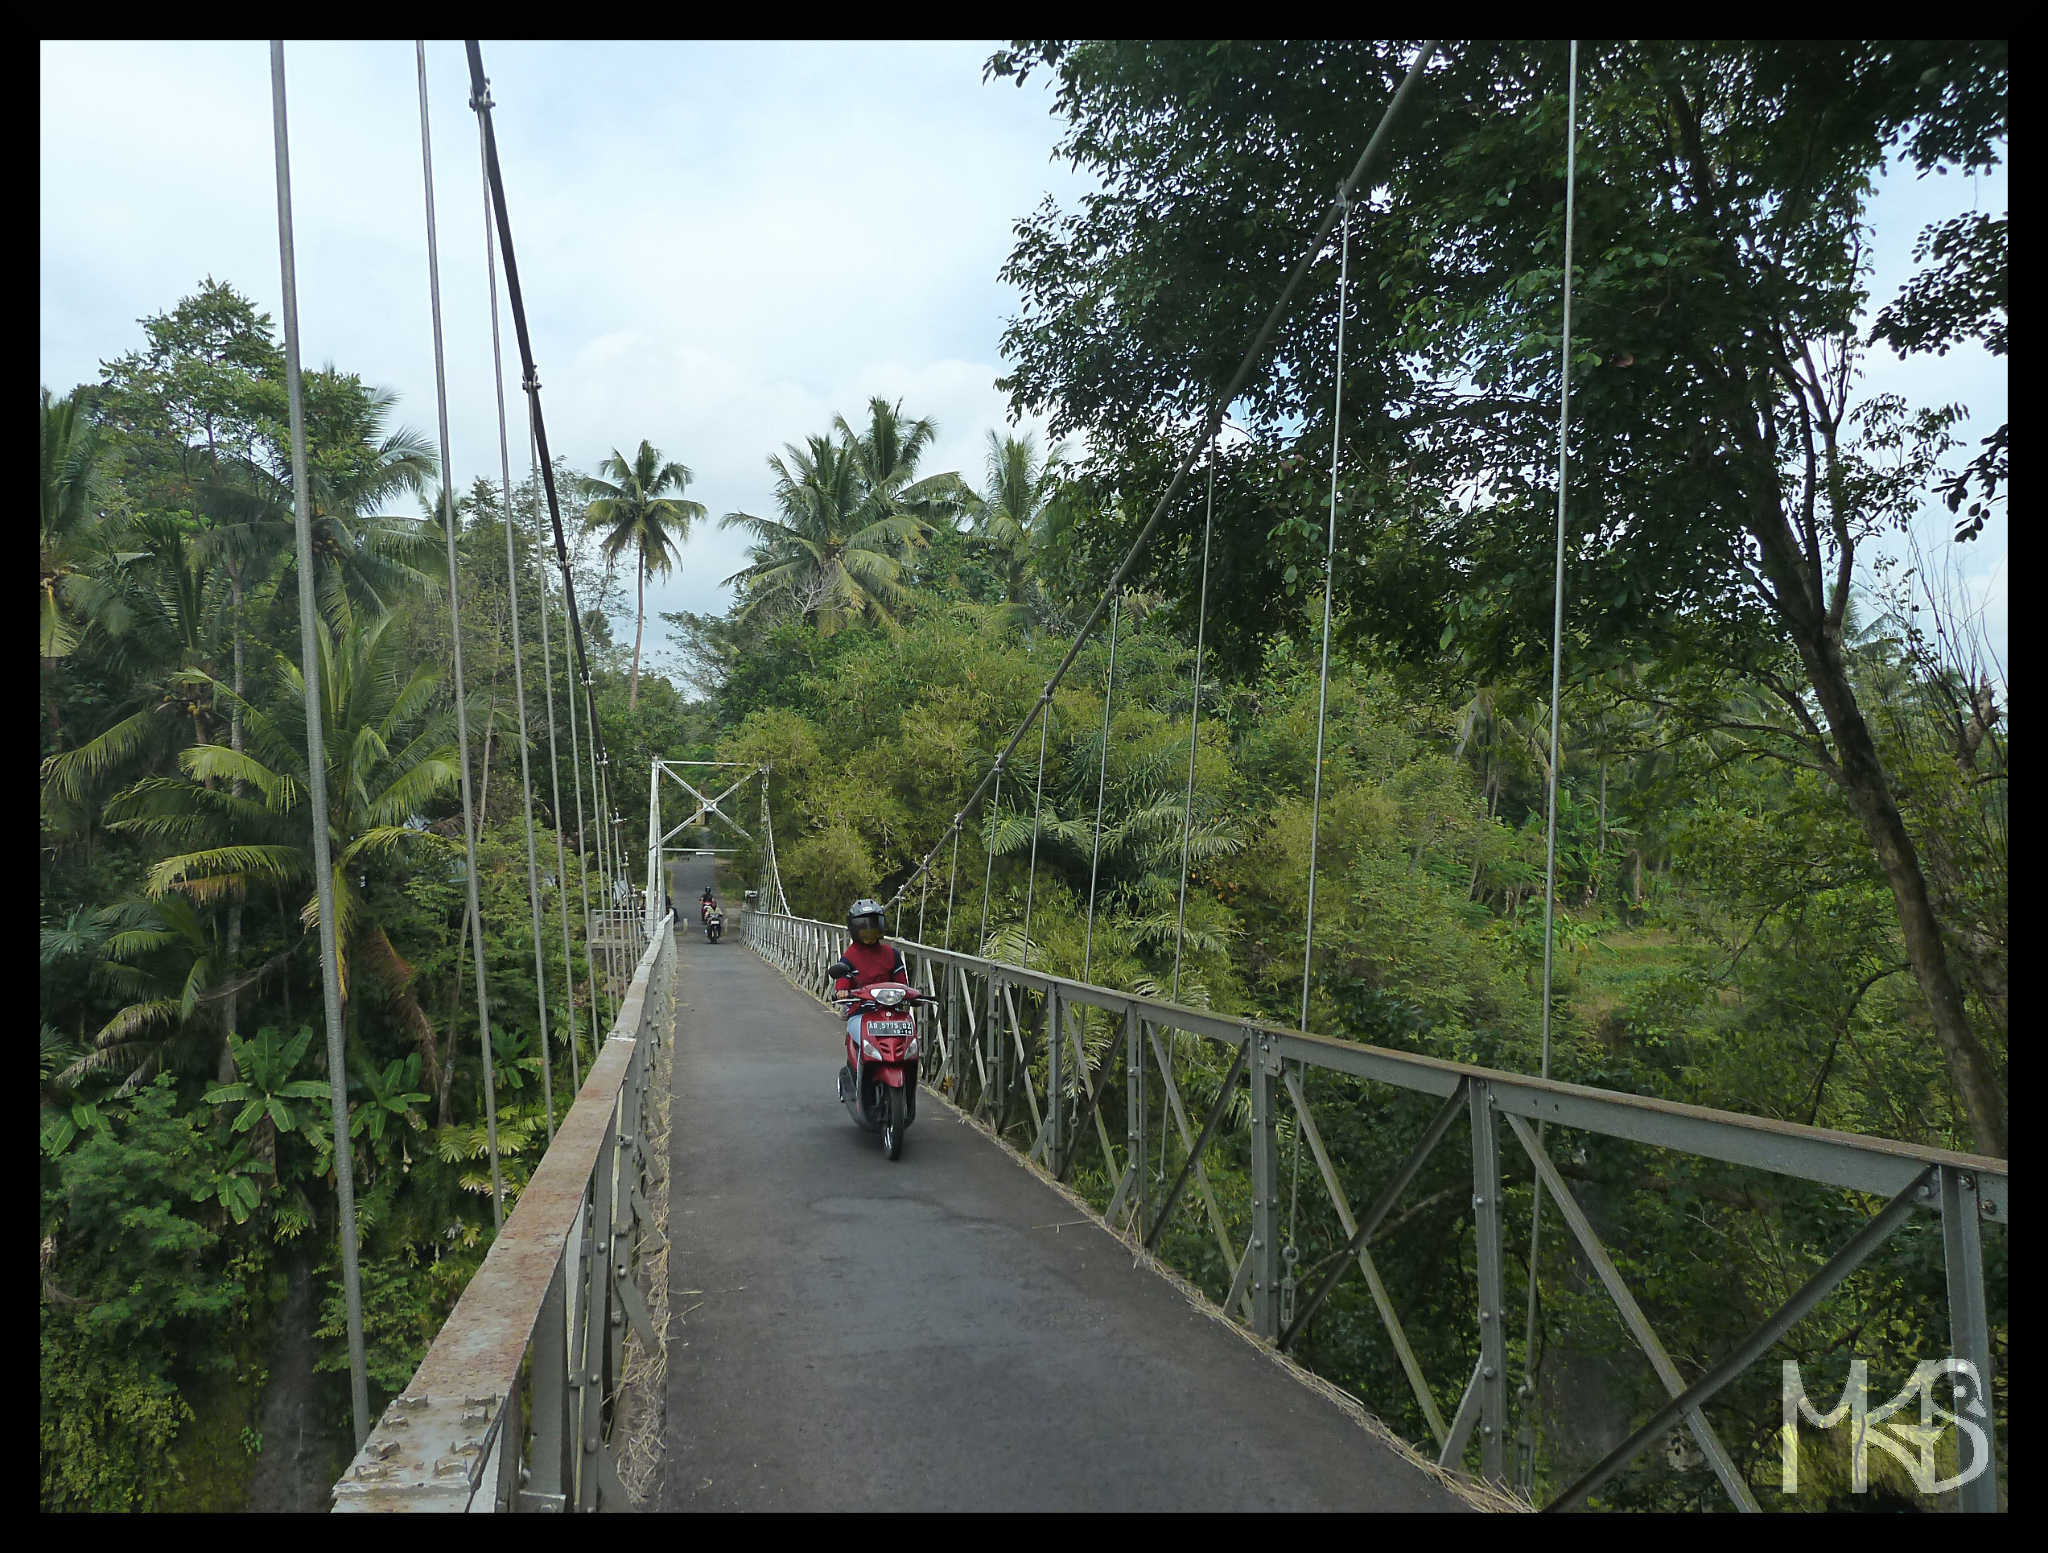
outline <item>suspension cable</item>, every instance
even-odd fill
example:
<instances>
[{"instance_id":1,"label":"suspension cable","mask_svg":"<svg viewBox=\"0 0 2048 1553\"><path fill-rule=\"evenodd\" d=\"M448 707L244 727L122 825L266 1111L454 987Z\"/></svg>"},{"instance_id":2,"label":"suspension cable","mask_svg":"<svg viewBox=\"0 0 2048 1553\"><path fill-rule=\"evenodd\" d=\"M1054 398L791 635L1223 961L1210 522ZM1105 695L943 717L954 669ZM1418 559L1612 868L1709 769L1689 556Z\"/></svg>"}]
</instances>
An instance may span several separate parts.
<instances>
[{"instance_id":1,"label":"suspension cable","mask_svg":"<svg viewBox=\"0 0 2048 1553\"><path fill-rule=\"evenodd\" d=\"M1315 918L1316 874L1328 683L1339 474L1341 454L1342 401L1345 316L1348 299L1348 262L1351 208L1340 189L1343 214L1337 320L1337 355L1325 591L1323 612L1317 731L1307 889L1307 910L1299 1028L1307 1029Z\"/></svg>"},{"instance_id":2,"label":"suspension cable","mask_svg":"<svg viewBox=\"0 0 2048 1553\"><path fill-rule=\"evenodd\" d=\"M1202 560L1199 589L1198 623L1190 730L1190 749L1183 818L1183 830L1173 972L1169 1001L1178 1002L1183 948L1191 838L1192 802L1196 773L1210 559L1216 446L1212 431L1208 461Z\"/></svg>"},{"instance_id":3,"label":"suspension cable","mask_svg":"<svg viewBox=\"0 0 2048 1553\"><path fill-rule=\"evenodd\" d=\"M1090 884L1084 940L1084 962L1081 981L1088 982L1092 963L1092 938L1101 845L1102 819L1106 786L1106 769L1121 595L1113 600L1109 636L1109 656L1104 698L1102 741L1098 775L1098 795L1091 860Z\"/></svg>"},{"instance_id":4,"label":"suspension cable","mask_svg":"<svg viewBox=\"0 0 2048 1553\"><path fill-rule=\"evenodd\" d=\"M584 922L584 952L590 1007L590 1021L593 1040L593 1064L601 1054L604 1041L599 980L595 966L594 931L589 892L591 852L583 789L584 765L578 731L576 678L573 665L566 665L570 680L566 696L570 743L571 767L578 840L578 879ZM569 609L569 599L564 597L564 611Z\"/></svg>"},{"instance_id":5,"label":"suspension cable","mask_svg":"<svg viewBox=\"0 0 2048 1553\"><path fill-rule=\"evenodd\" d=\"M592 821L597 831L594 846L588 834L584 838L588 856L593 856L598 870L598 922L603 923L609 906L607 895L605 833L606 823L594 735L585 744L584 752L590 783ZM601 1054L606 1037L612 1023L612 966L609 945L609 934L606 934L605 960L606 968L602 983L605 1010L602 1025L594 1031L597 1054ZM589 677L587 669L583 678L585 725L588 730L594 706L589 693ZM595 1024L598 1016L594 1007L593 1018Z\"/></svg>"},{"instance_id":6,"label":"suspension cable","mask_svg":"<svg viewBox=\"0 0 2048 1553\"><path fill-rule=\"evenodd\" d=\"M503 1229L503 1187L498 1148L494 1072L486 983L487 971L478 894L476 841L477 821L470 772L456 533L458 521L453 488L440 299L424 40L416 42L430 291L440 449L443 519L449 579L454 697L457 717L466 868L466 900L470 923L481 1046L491 1178L494 1231Z\"/></svg>"},{"instance_id":7,"label":"suspension cable","mask_svg":"<svg viewBox=\"0 0 2048 1553\"><path fill-rule=\"evenodd\" d=\"M1437 47L1437 40L1425 40L1350 174L1338 191L1343 205L1333 202L1241 361L1217 397L1201 436L1194 439L1176 472L1049 680L1047 689L1056 689L1180 490L1197 457L1219 429L1223 415L1270 344L1279 321L1349 200L1369 170L1375 168ZM1042 707L1038 701L1012 734L998 759L960 806L965 813L998 776L1000 767L1016 749ZM903 899L910 882L936 859L940 841L897 889L894 900Z\"/></svg>"},{"instance_id":8,"label":"suspension cable","mask_svg":"<svg viewBox=\"0 0 2048 1553\"><path fill-rule=\"evenodd\" d=\"M497 414L501 458L502 494L515 690L527 866L527 878L536 978L536 997L545 1115L550 1143L555 1133L545 965L545 942L542 929L524 681L522 635L517 562L514 543L507 421L505 412L494 237L487 166L482 181L494 379L494 403ZM471 107L481 114L491 103L487 86L484 96L472 99ZM478 120L480 164L483 158L482 119Z\"/></svg>"},{"instance_id":9,"label":"suspension cable","mask_svg":"<svg viewBox=\"0 0 2048 1553\"><path fill-rule=\"evenodd\" d=\"M522 363L522 383L528 397L565 600L574 664L588 681L589 659L576 602L574 583L540 399L540 381L534 357L518 271L491 109L488 105L479 111L485 139L485 161L505 270L506 292ZM488 93L477 40L465 40L473 97L484 98ZM590 706L590 742L597 751L603 751L602 731Z\"/></svg>"},{"instance_id":10,"label":"suspension cable","mask_svg":"<svg viewBox=\"0 0 2048 1553\"><path fill-rule=\"evenodd\" d=\"M985 850L986 864L981 918L975 954L985 954L987 941L987 923L991 890L995 835L996 809L1000 796L1001 762L999 758L995 771L996 783L991 795L987 815L986 846Z\"/></svg>"},{"instance_id":11,"label":"suspension cable","mask_svg":"<svg viewBox=\"0 0 2048 1553\"><path fill-rule=\"evenodd\" d=\"M536 567L540 589L539 608L545 677L544 684L548 738L552 826L557 857L556 884L562 942L562 966L573 1089L580 1091L580 1061L573 980L573 960L569 919L569 898L560 791L555 712L555 692L551 656L550 603L545 565ZM533 466L534 520L539 529L539 486L538 451L533 439L529 404L529 443Z\"/></svg>"},{"instance_id":12,"label":"suspension cable","mask_svg":"<svg viewBox=\"0 0 2048 1553\"><path fill-rule=\"evenodd\" d=\"M950 951L950 941L955 892L960 835L962 828L961 816L956 813L952 825L953 836L952 857L948 882L944 948Z\"/></svg>"},{"instance_id":13,"label":"suspension cable","mask_svg":"<svg viewBox=\"0 0 2048 1553\"><path fill-rule=\"evenodd\" d=\"M1032 839L1023 927L1023 965L1029 969L1031 954L1030 930L1035 886L1035 875L1039 836L1044 770L1050 721L1050 706L1051 692L1049 688L1043 695L1048 705L1040 720L1041 740L1034 798Z\"/></svg>"},{"instance_id":14,"label":"suspension cable","mask_svg":"<svg viewBox=\"0 0 2048 1553\"><path fill-rule=\"evenodd\" d=\"M1550 1077L1557 809L1568 453L1572 272L1575 231L1576 133L1578 42L1572 39L1569 50L1565 230L1562 269L1562 313L1556 538L1554 571L1553 638L1547 793L1541 1077ZM1525 1487L1533 1481L1534 1433L1533 1410L1528 1404L1534 1398L1535 1344L1543 1191L1540 1174L1533 1181L1532 1209L1521 1396L1523 1403L1517 1472ZM1539 1119L1537 1133L1539 1147L1545 1137L1545 1123Z\"/></svg>"},{"instance_id":15,"label":"suspension cable","mask_svg":"<svg viewBox=\"0 0 2048 1553\"><path fill-rule=\"evenodd\" d=\"M270 46L280 257L293 488L302 680L304 685L309 796L333 1135L338 1142L334 1155L355 1445L359 1450L370 1434L352 1153L349 1142L346 1057L342 1018L324 741L324 698L317 621L296 287L283 42L275 39Z\"/></svg>"}]
</instances>

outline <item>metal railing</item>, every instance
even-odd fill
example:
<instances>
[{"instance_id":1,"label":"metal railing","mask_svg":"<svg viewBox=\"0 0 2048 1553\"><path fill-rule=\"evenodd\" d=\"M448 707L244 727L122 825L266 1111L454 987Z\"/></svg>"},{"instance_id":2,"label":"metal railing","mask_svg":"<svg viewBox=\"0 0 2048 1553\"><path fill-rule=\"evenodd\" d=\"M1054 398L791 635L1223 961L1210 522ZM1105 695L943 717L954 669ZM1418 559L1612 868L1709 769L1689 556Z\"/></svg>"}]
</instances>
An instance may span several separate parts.
<instances>
[{"instance_id":1,"label":"metal railing","mask_svg":"<svg viewBox=\"0 0 2048 1553\"><path fill-rule=\"evenodd\" d=\"M1670 1400L1552 1500L1549 1508L1577 1507L1647 1449L1684 1426L1736 1507L1759 1508L1703 1409L1921 1209L1941 1216L1952 1356L1973 1363L1982 1391L1984 1460L1995 1461L1989 1328L1979 1225L2007 1223L2007 1162L1560 1082L1316 1036L899 940L915 981L940 997L918 1013L926 1035L923 1080L1005 1138L1017 1132L1027 1155L1064 1183L1092 1138L1115 1188L1105 1217L1152 1248L1192 1186L1232 1276L1224 1306L1282 1350L1298 1338L1350 1266L1357 1265L1445 1467L1462 1469L1476 1427L1481 1476L1505 1481L1509 1415L1505 1249L1498 1122L1507 1124ZM1801 1288L1690 1385L1682 1378L1537 1132L1545 1123L1888 1199ZM1479 1355L1451 1417L1444 1419L1373 1261L1368 1244L1457 1119L1470 1122ZM1311 1067L1440 1099L1434 1118L1362 1216L1354 1214L1303 1091ZM1301 1291L1281 1252L1282 1179L1277 1148L1283 1094L1348 1242ZM836 924L749 910L739 915L741 939L809 991L821 994L845 936ZM1252 1204L1250 1234L1236 1247L1202 1161L1243 1083L1249 1090ZM1191 1115L1167 1052L1177 1037L1192 1037L1229 1053L1229 1071L1203 1116ZM1161 1084L1184 1160L1162 1195L1147 1181L1149 1085ZM1127 1104L1121 1162L1099 1102L1120 1070ZM1997 1510L1996 1469L1982 1470L1959 1491L1962 1509ZM1091 1064L1084 1034L1102 1034L1105 1019L1112 1039Z\"/></svg>"},{"instance_id":2,"label":"metal railing","mask_svg":"<svg viewBox=\"0 0 2048 1553\"><path fill-rule=\"evenodd\" d=\"M509 1218L404 1392L390 1404L334 1492L336 1511L552 1511L626 1508L608 1436L618 1398L628 1323L650 1349L656 1340L635 1275L641 1227L649 1222L645 1100L653 1054L668 1037L675 1006L676 955L672 920L665 917L646 945L604 1048Z\"/></svg>"}]
</instances>

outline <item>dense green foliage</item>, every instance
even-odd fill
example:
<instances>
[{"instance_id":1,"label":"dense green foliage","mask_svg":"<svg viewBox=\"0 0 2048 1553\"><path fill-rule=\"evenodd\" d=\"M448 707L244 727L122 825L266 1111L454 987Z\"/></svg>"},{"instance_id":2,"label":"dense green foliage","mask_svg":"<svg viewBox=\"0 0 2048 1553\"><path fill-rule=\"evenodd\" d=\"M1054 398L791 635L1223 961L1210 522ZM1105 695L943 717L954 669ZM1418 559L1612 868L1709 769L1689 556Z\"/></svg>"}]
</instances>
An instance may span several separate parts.
<instances>
[{"instance_id":1,"label":"dense green foliage","mask_svg":"<svg viewBox=\"0 0 2048 1553\"><path fill-rule=\"evenodd\" d=\"M171 312L144 322L147 348L107 362L101 383L42 400L42 1475L45 1506L66 1509L239 1507L256 1472L267 1361L282 1350L317 1342L319 1429L348 1418L335 1214L336 1144L322 1016L281 354L267 318L212 280ZM443 533L435 519L399 515L406 499L433 513L428 446L392 424L390 397L331 370L306 379L321 683L353 1162L374 1402L401 1387L489 1245L492 1223L478 1018L467 926ZM482 483L456 503L481 906L505 1195L515 1201L571 1091L570 1027L586 1063L618 988L592 989L580 949L584 862L570 758L564 618L551 621L553 745L537 603L545 589L530 481L512 499L543 904L550 1047L542 1053L527 884L503 496ZM666 552L611 496L564 467L556 484L612 502L594 522L568 511L616 812L644 809L650 752L689 753L698 721L665 680L633 685L636 658L613 644L605 615L625 602L607 553L646 569ZM585 778L583 830L591 835L589 890L602 896L595 799ZM303 1327L280 1327L281 1312L310 1279L319 1290ZM575 920L576 965L564 968L559 912Z\"/></svg>"}]
</instances>

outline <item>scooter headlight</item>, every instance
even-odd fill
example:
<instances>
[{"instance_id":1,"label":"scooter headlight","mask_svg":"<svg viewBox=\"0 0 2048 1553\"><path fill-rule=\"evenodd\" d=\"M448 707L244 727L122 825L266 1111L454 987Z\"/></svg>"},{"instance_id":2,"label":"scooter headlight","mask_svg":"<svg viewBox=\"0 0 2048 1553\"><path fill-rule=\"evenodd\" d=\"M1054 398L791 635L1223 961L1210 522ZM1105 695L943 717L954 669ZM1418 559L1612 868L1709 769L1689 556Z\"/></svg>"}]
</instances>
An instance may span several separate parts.
<instances>
[{"instance_id":1,"label":"scooter headlight","mask_svg":"<svg viewBox=\"0 0 2048 1553\"><path fill-rule=\"evenodd\" d=\"M861 1048L864 1056L872 1060L883 1061L882 1055L870 1039L863 1035L861 1042Z\"/></svg>"}]
</instances>

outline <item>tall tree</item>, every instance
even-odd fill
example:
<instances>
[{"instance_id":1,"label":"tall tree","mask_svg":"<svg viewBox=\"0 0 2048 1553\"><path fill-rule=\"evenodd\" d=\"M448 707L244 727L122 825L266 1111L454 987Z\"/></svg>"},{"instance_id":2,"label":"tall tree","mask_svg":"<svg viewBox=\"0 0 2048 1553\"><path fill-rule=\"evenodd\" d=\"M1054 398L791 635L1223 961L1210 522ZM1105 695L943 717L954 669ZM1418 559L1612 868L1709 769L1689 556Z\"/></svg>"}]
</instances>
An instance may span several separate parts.
<instances>
[{"instance_id":1,"label":"tall tree","mask_svg":"<svg viewBox=\"0 0 2048 1553\"><path fill-rule=\"evenodd\" d=\"M703 505L680 496L694 476L683 463L663 462L660 452L644 439L631 463L616 450L600 464L599 476L584 481L590 525L607 529L601 548L609 562L630 551L634 557L636 580L636 631L628 701L629 709L636 707L644 621L644 582L649 575L671 571L676 550L696 521L706 516Z\"/></svg>"},{"instance_id":2,"label":"tall tree","mask_svg":"<svg viewBox=\"0 0 2048 1553\"><path fill-rule=\"evenodd\" d=\"M862 460L851 440L812 436L803 449L788 443L784 455L771 455L767 462L776 475L774 494L780 515L770 518L734 511L720 519L721 527L739 527L753 538L751 565L723 581L743 587L742 618L765 607L787 607L813 621L826 636L861 618L890 630L911 596L902 579L904 549L922 532L923 520L905 512L873 508L862 472Z\"/></svg>"},{"instance_id":3,"label":"tall tree","mask_svg":"<svg viewBox=\"0 0 2048 1553\"><path fill-rule=\"evenodd\" d=\"M1020 625L1044 602L1036 571L1036 556L1045 543L1053 501L1064 477L1065 444L1057 444L1041 458L1033 437L1005 436L992 429L987 434L986 483L980 491L967 493L966 509L975 534L995 564L1002 583L1007 616Z\"/></svg>"},{"instance_id":4,"label":"tall tree","mask_svg":"<svg viewBox=\"0 0 2048 1553\"><path fill-rule=\"evenodd\" d=\"M1890 887L1932 1032L1984 1152L2005 1152L2005 1108L1997 1067L1966 1007L1915 845L1847 669L1842 632L1860 547L1909 520L1936 475L1955 416L1857 392L1856 350L1869 270L1865 224L1873 177L1895 145L1919 167L1989 168L2002 160L2006 128L2006 44L1848 42L1782 45L1630 41L1582 45L1573 337L1573 472L1567 615L1590 668L1654 642L1663 656L1737 667L1773 696L1852 806ZM1404 642L1432 633L1481 681L1548 656L1565 137L1564 45L1455 45L1431 71L1367 215L1353 218L1343 429L1353 521L1338 579L1359 628L1401 619ZM1413 44L1028 44L994 56L993 75L1054 67L1070 131L1062 147L1120 191L1070 214L1047 207L1023 223L1007 272L1026 300L1005 336L1013 404L1089 432L1098 468L1132 486L1158 469L1161 418L1197 418L1272 301L1357 151L1359 102L1385 101L1413 54ZM1306 505L1332 441L1335 244L1275 335L1276 358L1232 410L1250 425L1253 451L1303 453L1294 502ZM1210 628L1252 638L1322 570L1318 527L1281 505L1229 513L1241 578ZM1477 496L1420 525L1385 498L1400 481ZM1422 597L1397 582L1416 553L1433 556L1453 584ZM1175 531L1199 520L1184 503Z\"/></svg>"}]
</instances>

